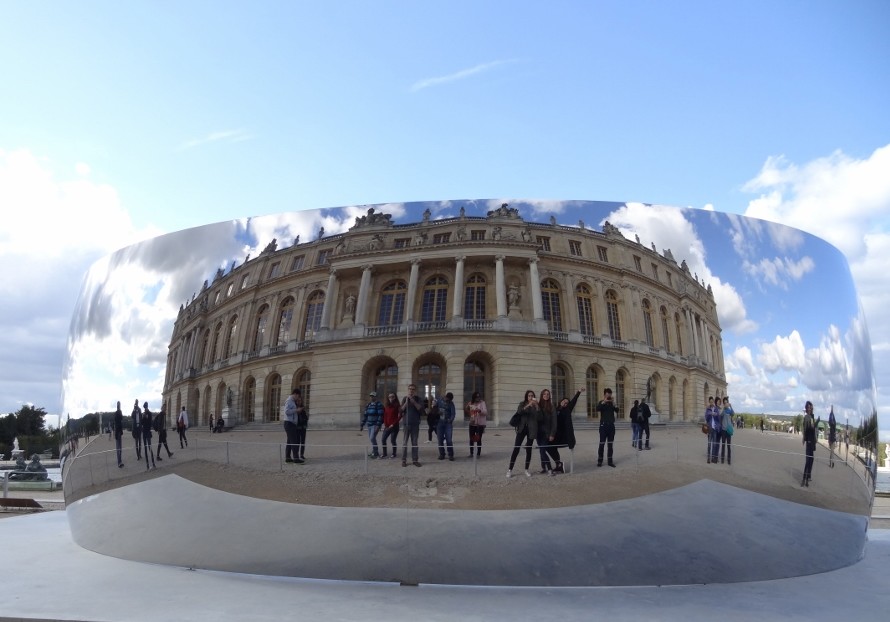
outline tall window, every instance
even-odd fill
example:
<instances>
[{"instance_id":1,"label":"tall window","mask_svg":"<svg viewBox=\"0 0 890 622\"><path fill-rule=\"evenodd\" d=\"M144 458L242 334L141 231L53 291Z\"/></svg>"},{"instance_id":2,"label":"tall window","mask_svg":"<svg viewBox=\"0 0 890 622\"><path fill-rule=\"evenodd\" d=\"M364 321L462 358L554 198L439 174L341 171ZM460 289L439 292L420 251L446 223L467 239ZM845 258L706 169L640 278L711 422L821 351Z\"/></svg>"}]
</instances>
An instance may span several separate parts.
<instances>
[{"instance_id":1,"label":"tall window","mask_svg":"<svg viewBox=\"0 0 890 622\"><path fill-rule=\"evenodd\" d=\"M288 296L282 303L279 316L277 335L277 345L284 345L290 340L290 332L294 309L294 299Z\"/></svg>"},{"instance_id":2,"label":"tall window","mask_svg":"<svg viewBox=\"0 0 890 622\"><path fill-rule=\"evenodd\" d=\"M320 266L328 263L333 249L323 249L318 252L317 258L316 265Z\"/></svg>"},{"instance_id":3,"label":"tall window","mask_svg":"<svg viewBox=\"0 0 890 622\"><path fill-rule=\"evenodd\" d=\"M281 376L276 373L270 376L269 380L268 399L266 411L268 415L267 421L272 422L280 421L282 405L281 402Z\"/></svg>"},{"instance_id":4,"label":"tall window","mask_svg":"<svg viewBox=\"0 0 890 622\"><path fill-rule=\"evenodd\" d=\"M438 364L429 363L421 366L418 371L418 380L417 384L420 392L426 398L432 399L440 396L442 381L441 369Z\"/></svg>"},{"instance_id":5,"label":"tall window","mask_svg":"<svg viewBox=\"0 0 890 622\"><path fill-rule=\"evenodd\" d=\"M536 239L539 246L541 250L549 252L551 250L550 245L550 238L548 237L538 236Z\"/></svg>"},{"instance_id":6,"label":"tall window","mask_svg":"<svg viewBox=\"0 0 890 622\"><path fill-rule=\"evenodd\" d=\"M551 366L551 396L553 403L557 405L562 398L568 396L568 387L566 369L561 365L558 364Z\"/></svg>"},{"instance_id":7,"label":"tall window","mask_svg":"<svg viewBox=\"0 0 890 622\"><path fill-rule=\"evenodd\" d=\"M485 230L471 230L471 241L478 241L485 240Z\"/></svg>"},{"instance_id":8,"label":"tall window","mask_svg":"<svg viewBox=\"0 0 890 622\"><path fill-rule=\"evenodd\" d=\"M650 347L654 347L654 340L652 316L652 310L651 305L647 298L642 301L644 326L646 341Z\"/></svg>"},{"instance_id":9,"label":"tall window","mask_svg":"<svg viewBox=\"0 0 890 622\"><path fill-rule=\"evenodd\" d=\"M677 353L682 356L683 354L682 338L681 333L681 324L680 317L679 313L675 313L675 319L674 317L675 324L677 343Z\"/></svg>"},{"instance_id":10,"label":"tall window","mask_svg":"<svg viewBox=\"0 0 890 622\"><path fill-rule=\"evenodd\" d=\"M486 282L484 277L480 274L473 274L467 281L465 292L464 305L464 318L472 320L481 320L486 318Z\"/></svg>"},{"instance_id":11,"label":"tall window","mask_svg":"<svg viewBox=\"0 0 890 622\"><path fill-rule=\"evenodd\" d=\"M653 274L653 278L657 281L659 280L658 265L652 262L651 266Z\"/></svg>"},{"instance_id":12,"label":"tall window","mask_svg":"<svg viewBox=\"0 0 890 622\"><path fill-rule=\"evenodd\" d=\"M300 389L304 405L305 408L310 409L311 391L311 372L307 369L303 369L298 375L296 380L295 387Z\"/></svg>"},{"instance_id":13,"label":"tall window","mask_svg":"<svg viewBox=\"0 0 890 622\"><path fill-rule=\"evenodd\" d=\"M219 351L220 342L220 338L222 331L223 325L220 321L216 326L214 330L211 352L211 356L208 362L216 361L217 359L222 357L222 352Z\"/></svg>"},{"instance_id":14,"label":"tall window","mask_svg":"<svg viewBox=\"0 0 890 622\"><path fill-rule=\"evenodd\" d=\"M377 393L379 398L382 398L390 393L394 393L397 391L398 375L398 367L395 365L386 365L380 367L376 370L374 382L374 389Z\"/></svg>"},{"instance_id":15,"label":"tall window","mask_svg":"<svg viewBox=\"0 0 890 622\"><path fill-rule=\"evenodd\" d=\"M606 308L609 325L609 332L611 340L621 340L621 333L620 320L618 312L618 297L614 290L608 290L605 295Z\"/></svg>"},{"instance_id":16,"label":"tall window","mask_svg":"<svg viewBox=\"0 0 890 622\"><path fill-rule=\"evenodd\" d=\"M479 392L485 400L486 393L485 386L485 378L484 367L478 361L470 360L464 364L464 374L463 404L468 403L471 399L473 392ZM490 413L488 417L493 418L493 414Z\"/></svg>"},{"instance_id":17,"label":"tall window","mask_svg":"<svg viewBox=\"0 0 890 622\"><path fill-rule=\"evenodd\" d=\"M590 288L585 284L579 284L576 288L576 298L578 310L579 322L579 329L582 335L591 336L595 335L592 308L592 297Z\"/></svg>"},{"instance_id":18,"label":"tall window","mask_svg":"<svg viewBox=\"0 0 890 622\"><path fill-rule=\"evenodd\" d=\"M404 316L405 299L407 290L406 285L404 281L396 281L384 287L381 298L377 325L382 326L388 326L399 325L403 322Z\"/></svg>"},{"instance_id":19,"label":"tall window","mask_svg":"<svg viewBox=\"0 0 890 622\"><path fill-rule=\"evenodd\" d=\"M668 314L665 306L662 306L660 310L660 315L662 332L663 344L667 352L672 352L671 348L669 332Z\"/></svg>"},{"instance_id":20,"label":"tall window","mask_svg":"<svg viewBox=\"0 0 890 622\"><path fill-rule=\"evenodd\" d=\"M586 376L586 391L588 395L587 404L587 415L589 419L598 418L598 413L596 410L596 406L599 400L599 396L598 373L596 368L592 366L587 369Z\"/></svg>"},{"instance_id":21,"label":"tall window","mask_svg":"<svg viewBox=\"0 0 890 622\"><path fill-rule=\"evenodd\" d=\"M291 271L296 271L302 269L304 264L305 256L301 255L293 258L293 261L291 267Z\"/></svg>"},{"instance_id":22,"label":"tall window","mask_svg":"<svg viewBox=\"0 0 890 622\"><path fill-rule=\"evenodd\" d=\"M641 259L639 256L633 256L635 267L638 272L642 272Z\"/></svg>"},{"instance_id":23,"label":"tall window","mask_svg":"<svg viewBox=\"0 0 890 622\"><path fill-rule=\"evenodd\" d=\"M569 243L570 254L574 256L582 256L581 242L577 241L570 240Z\"/></svg>"},{"instance_id":24,"label":"tall window","mask_svg":"<svg viewBox=\"0 0 890 622\"><path fill-rule=\"evenodd\" d=\"M608 263L608 255L607 248L602 246L597 246L598 256L601 261Z\"/></svg>"},{"instance_id":25,"label":"tall window","mask_svg":"<svg viewBox=\"0 0 890 622\"><path fill-rule=\"evenodd\" d=\"M236 341L237 323L238 319L237 315L231 318L229 322L224 349L224 357L228 357L235 353L234 352Z\"/></svg>"},{"instance_id":26,"label":"tall window","mask_svg":"<svg viewBox=\"0 0 890 622\"><path fill-rule=\"evenodd\" d=\"M281 262L275 262L270 269L269 279L273 279L278 277L281 273Z\"/></svg>"},{"instance_id":27,"label":"tall window","mask_svg":"<svg viewBox=\"0 0 890 622\"><path fill-rule=\"evenodd\" d=\"M247 422L255 422L255 393L256 385L254 377L249 377L245 383L244 394L244 409Z\"/></svg>"},{"instance_id":28,"label":"tall window","mask_svg":"<svg viewBox=\"0 0 890 622\"><path fill-rule=\"evenodd\" d=\"M246 288L249 282L249 273L248 275L244 275L241 280L240 287L242 290Z\"/></svg>"},{"instance_id":29,"label":"tall window","mask_svg":"<svg viewBox=\"0 0 890 622\"><path fill-rule=\"evenodd\" d=\"M263 305L258 312L256 320L253 341L251 349L253 351L258 351L263 347L266 328L268 322L269 310L269 305Z\"/></svg>"},{"instance_id":30,"label":"tall window","mask_svg":"<svg viewBox=\"0 0 890 622\"><path fill-rule=\"evenodd\" d=\"M615 391L615 404L619 414L619 417L623 418L627 416L625 409L625 374L623 370L618 370L616 374Z\"/></svg>"},{"instance_id":31,"label":"tall window","mask_svg":"<svg viewBox=\"0 0 890 622\"><path fill-rule=\"evenodd\" d=\"M555 280L551 279L546 279L542 284L542 289L541 293L542 299L544 319L547 321L549 330L554 331L562 331L560 300L559 299L559 287Z\"/></svg>"},{"instance_id":32,"label":"tall window","mask_svg":"<svg viewBox=\"0 0 890 622\"><path fill-rule=\"evenodd\" d=\"M443 276L438 276L429 279L425 284L422 298L421 321L423 322L442 321L446 319L446 304L448 289L448 282Z\"/></svg>"},{"instance_id":33,"label":"tall window","mask_svg":"<svg viewBox=\"0 0 890 622\"><path fill-rule=\"evenodd\" d=\"M315 291L309 297L306 306L306 316L303 334L303 340L313 339L320 326L321 318L325 301L325 296L323 292L319 291Z\"/></svg>"}]
</instances>

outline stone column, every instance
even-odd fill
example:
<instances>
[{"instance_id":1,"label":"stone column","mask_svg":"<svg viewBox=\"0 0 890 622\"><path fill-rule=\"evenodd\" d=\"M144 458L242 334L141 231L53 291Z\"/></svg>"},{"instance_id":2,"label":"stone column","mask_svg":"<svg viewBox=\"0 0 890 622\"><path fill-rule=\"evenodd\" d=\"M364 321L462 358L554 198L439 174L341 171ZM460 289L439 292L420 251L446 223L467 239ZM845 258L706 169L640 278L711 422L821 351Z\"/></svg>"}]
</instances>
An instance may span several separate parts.
<instances>
[{"instance_id":1,"label":"stone column","mask_svg":"<svg viewBox=\"0 0 890 622\"><path fill-rule=\"evenodd\" d=\"M464 277L464 266L465 256L459 256L454 258L456 259L453 295L452 319L457 319L462 318L465 288Z\"/></svg>"},{"instance_id":2,"label":"stone column","mask_svg":"<svg viewBox=\"0 0 890 622\"><path fill-rule=\"evenodd\" d=\"M595 282L595 294L596 298L592 301L594 308L595 320L596 324L595 328L601 336L609 336L608 324L608 320L606 312L606 303L604 294L602 281L598 279ZM588 399L595 399L595 396Z\"/></svg>"},{"instance_id":3,"label":"stone column","mask_svg":"<svg viewBox=\"0 0 890 622\"><path fill-rule=\"evenodd\" d=\"M304 327L301 325L303 305L305 300L307 285L300 285L297 289L294 306L294 314L292 318L292 324L291 329L292 341L300 341L303 337L302 331Z\"/></svg>"},{"instance_id":4,"label":"stone column","mask_svg":"<svg viewBox=\"0 0 890 622\"><path fill-rule=\"evenodd\" d=\"M505 255L496 255L496 295L497 317L500 318L506 317L507 311L506 292L506 288L503 261L504 263Z\"/></svg>"},{"instance_id":5,"label":"stone column","mask_svg":"<svg viewBox=\"0 0 890 622\"><path fill-rule=\"evenodd\" d=\"M580 322L574 288L571 276L568 272L562 273L563 287L566 292L565 298L567 307L564 320L563 330L567 332L571 330L580 332Z\"/></svg>"},{"instance_id":6,"label":"stone column","mask_svg":"<svg viewBox=\"0 0 890 622\"><path fill-rule=\"evenodd\" d=\"M702 323L702 327L704 346L704 358L709 364L713 364L712 357L710 334L707 322L703 320Z\"/></svg>"},{"instance_id":7,"label":"stone column","mask_svg":"<svg viewBox=\"0 0 890 622\"><path fill-rule=\"evenodd\" d=\"M541 294L541 289L540 278L537 264L539 258L529 259L529 273L532 299L533 315L533 320L544 320Z\"/></svg>"},{"instance_id":8,"label":"stone column","mask_svg":"<svg viewBox=\"0 0 890 622\"><path fill-rule=\"evenodd\" d=\"M320 330L330 329L331 318L335 304L335 291L337 282L336 269L332 268L329 273L329 277L326 294L320 322Z\"/></svg>"},{"instance_id":9,"label":"stone column","mask_svg":"<svg viewBox=\"0 0 890 622\"><path fill-rule=\"evenodd\" d=\"M364 325L366 321L367 308L371 287L371 278L373 266L369 264L361 266L362 272L358 300L356 306L354 323L357 325Z\"/></svg>"},{"instance_id":10,"label":"stone column","mask_svg":"<svg viewBox=\"0 0 890 622\"><path fill-rule=\"evenodd\" d=\"M421 259L411 259L411 265L406 304L406 313L405 322L412 322L414 313L415 303L415 299L417 290L419 273L419 267L421 263Z\"/></svg>"}]
</instances>

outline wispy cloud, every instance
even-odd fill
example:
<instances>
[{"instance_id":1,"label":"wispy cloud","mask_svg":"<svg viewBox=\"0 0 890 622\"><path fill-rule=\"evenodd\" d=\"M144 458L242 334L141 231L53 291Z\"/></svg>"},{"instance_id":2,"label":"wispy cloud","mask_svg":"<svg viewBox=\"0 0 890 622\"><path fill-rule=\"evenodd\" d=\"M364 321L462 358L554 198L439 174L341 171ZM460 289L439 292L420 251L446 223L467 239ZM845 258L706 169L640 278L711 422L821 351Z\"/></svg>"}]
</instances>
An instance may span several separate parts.
<instances>
[{"instance_id":1,"label":"wispy cloud","mask_svg":"<svg viewBox=\"0 0 890 622\"><path fill-rule=\"evenodd\" d=\"M502 65L516 62L516 59L506 59L485 63L444 76L423 79L416 82L410 87L410 91L415 92L426 88L460 80L488 71Z\"/></svg>"},{"instance_id":2,"label":"wispy cloud","mask_svg":"<svg viewBox=\"0 0 890 622\"><path fill-rule=\"evenodd\" d=\"M234 130L228 130L212 132L203 137L188 140L179 145L177 150L181 151L194 148L205 144L222 141L231 143L235 143L253 139L254 135L244 129L238 129Z\"/></svg>"}]
</instances>

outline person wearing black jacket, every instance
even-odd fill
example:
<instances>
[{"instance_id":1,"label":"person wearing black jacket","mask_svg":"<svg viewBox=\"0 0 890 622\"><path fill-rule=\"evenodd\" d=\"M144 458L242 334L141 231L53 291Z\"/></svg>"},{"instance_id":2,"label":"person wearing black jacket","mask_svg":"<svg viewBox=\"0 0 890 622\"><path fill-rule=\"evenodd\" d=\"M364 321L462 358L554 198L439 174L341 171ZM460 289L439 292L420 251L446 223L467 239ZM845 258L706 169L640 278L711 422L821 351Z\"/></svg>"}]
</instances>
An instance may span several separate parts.
<instances>
[{"instance_id":1,"label":"person wearing black jacket","mask_svg":"<svg viewBox=\"0 0 890 622\"><path fill-rule=\"evenodd\" d=\"M639 408L640 429L639 442L639 449L643 450L643 435L645 435L645 449L650 450L650 433L649 420L652 414L649 406L645 399L642 399Z\"/></svg>"},{"instance_id":2,"label":"person wearing black jacket","mask_svg":"<svg viewBox=\"0 0 890 622\"><path fill-rule=\"evenodd\" d=\"M168 453L168 457L172 457L173 453L169 449L167 442L166 419L166 414L162 406L158 414L155 416L154 427L158 434L157 456L157 460L161 461L161 450L162 444Z\"/></svg>"},{"instance_id":3,"label":"person wearing black jacket","mask_svg":"<svg viewBox=\"0 0 890 622\"><path fill-rule=\"evenodd\" d=\"M814 453L817 441L817 429L821 418L814 420L813 415L813 405L810 400L805 403L805 413L802 426L803 436L802 441L805 446L806 457L805 464L801 486L809 487L811 477L814 458Z\"/></svg>"},{"instance_id":4,"label":"person wearing black jacket","mask_svg":"<svg viewBox=\"0 0 890 622\"><path fill-rule=\"evenodd\" d=\"M143 452L145 456L146 464L146 470L150 470L149 463L149 458L151 458L151 468L155 468L155 463L154 454L151 447L152 441L152 426L153 416L150 410L147 401L143 406L143 411L140 420L140 427L143 445Z\"/></svg>"},{"instance_id":5,"label":"person wearing black jacket","mask_svg":"<svg viewBox=\"0 0 890 622\"><path fill-rule=\"evenodd\" d=\"M140 429L142 412L139 406L137 397L134 403L134 406L131 414L132 420L132 435L133 437L137 455L137 461L142 459L141 450L142 438Z\"/></svg>"},{"instance_id":6,"label":"person wearing black jacket","mask_svg":"<svg viewBox=\"0 0 890 622\"><path fill-rule=\"evenodd\" d=\"M117 460L119 468L122 468L124 465L122 461L122 446L123 424L123 417L120 403L118 400L116 410L113 419L113 428L116 450Z\"/></svg>"},{"instance_id":7,"label":"person wearing black jacket","mask_svg":"<svg viewBox=\"0 0 890 622\"><path fill-rule=\"evenodd\" d=\"M565 473L564 466L558 451L558 447L568 447L571 452L576 444L572 419L572 412L577 402L580 395L585 389L582 388L577 391L571 400L565 397L560 400L556 413L557 427L555 442L556 460L556 465L552 472L557 473Z\"/></svg>"}]
</instances>

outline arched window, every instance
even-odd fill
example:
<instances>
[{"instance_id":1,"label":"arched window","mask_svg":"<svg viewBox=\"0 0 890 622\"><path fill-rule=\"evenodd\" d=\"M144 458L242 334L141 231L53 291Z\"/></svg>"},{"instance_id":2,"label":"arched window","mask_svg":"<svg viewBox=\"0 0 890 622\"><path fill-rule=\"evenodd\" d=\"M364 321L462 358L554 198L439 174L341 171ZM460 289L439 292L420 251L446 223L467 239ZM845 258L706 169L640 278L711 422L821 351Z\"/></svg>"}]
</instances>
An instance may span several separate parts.
<instances>
[{"instance_id":1,"label":"arched window","mask_svg":"<svg viewBox=\"0 0 890 622\"><path fill-rule=\"evenodd\" d=\"M644 326L646 341L650 347L654 347L654 341L652 317L652 310L651 305L648 299L643 299L642 303Z\"/></svg>"},{"instance_id":2,"label":"arched window","mask_svg":"<svg viewBox=\"0 0 890 622\"><path fill-rule=\"evenodd\" d=\"M288 296L282 303L280 309L277 330L277 346L285 346L290 339L290 332L294 308L294 299Z\"/></svg>"},{"instance_id":3,"label":"arched window","mask_svg":"<svg viewBox=\"0 0 890 622\"><path fill-rule=\"evenodd\" d=\"M669 331L668 316L667 310L665 306L661 306L660 313L661 323L663 344L666 351L671 352Z\"/></svg>"},{"instance_id":4,"label":"arched window","mask_svg":"<svg viewBox=\"0 0 890 622\"><path fill-rule=\"evenodd\" d=\"M618 418L624 418L628 415L625 411L625 374L623 370L618 370L616 374L614 395L616 408L618 409Z\"/></svg>"},{"instance_id":5,"label":"arched window","mask_svg":"<svg viewBox=\"0 0 890 622\"><path fill-rule=\"evenodd\" d=\"M473 320L481 320L486 319L486 282L484 276L480 274L473 274L467 281L465 290L464 307L464 319Z\"/></svg>"},{"instance_id":6,"label":"arched window","mask_svg":"<svg viewBox=\"0 0 890 622\"><path fill-rule=\"evenodd\" d=\"M265 304L260 307L260 308L257 314L255 324L255 328L251 347L251 351L257 352L263 347L265 340L265 335L270 309L269 305Z\"/></svg>"},{"instance_id":7,"label":"arched window","mask_svg":"<svg viewBox=\"0 0 890 622\"><path fill-rule=\"evenodd\" d=\"M297 375L295 387L300 389L304 405L308 410L310 408L311 390L311 373L308 369L304 369Z\"/></svg>"},{"instance_id":8,"label":"arched window","mask_svg":"<svg viewBox=\"0 0 890 622\"><path fill-rule=\"evenodd\" d=\"M681 326L680 316L679 313L675 313L675 323L677 346L677 354L682 356L683 352Z\"/></svg>"},{"instance_id":9,"label":"arched window","mask_svg":"<svg viewBox=\"0 0 890 622\"><path fill-rule=\"evenodd\" d=\"M212 344L212 356L211 360L215 361L222 357L223 353L219 349L220 343L220 338L222 331L223 325L221 321L215 326Z\"/></svg>"},{"instance_id":10,"label":"arched window","mask_svg":"<svg viewBox=\"0 0 890 622\"><path fill-rule=\"evenodd\" d=\"M429 363L421 366L418 371L418 379L417 384L420 394L429 399L441 396L442 378L441 368L437 364Z\"/></svg>"},{"instance_id":11,"label":"arched window","mask_svg":"<svg viewBox=\"0 0 890 622\"><path fill-rule=\"evenodd\" d=\"M595 335L592 307L592 296L590 288L585 284L579 284L576 288L576 298L578 310L579 324L579 329L582 335L589 336Z\"/></svg>"},{"instance_id":12,"label":"arched window","mask_svg":"<svg viewBox=\"0 0 890 622\"><path fill-rule=\"evenodd\" d=\"M621 331L620 320L618 310L618 297L614 290L609 289L605 295L605 299L609 329L610 339L620 341L621 339Z\"/></svg>"},{"instance_id":13,"label":"arched window","mask_svg":"<svg viewBox=\"0 0 890 622\"><path fill-rule=\"evenodd\" d=\"M268 380L267 393L267 401L264 409L268 415L266 420L269 422L276 422L281 420L281 410L282 406L281 399L281 376L276 373L270 376Z\"/></svg>"},{"instance_id":14,"label":"arched window","mask_svg":"<svg viewBox=\"0 0 890 622\"><path fill-rule=\"evenodd\" d=\"M588 395L587 404L587 415L589 419L593 419L598 418L598 413L595 409L599 399L599 394L598 373L596 368L592 366L587 369L586 376L586 391Z\"/></svg>"},{"instance_id":15,"label":"arched window","mask_svg":"<svg viewBox=\"0 0 890 622\"><path fill-rule=\"evenodd\" d=\"M320 291L315 291L309 297L306 306L306 314L303 335L303 340L308 340L313 339L320 326L321 318L325 302L325 294Z\"/></svg>"},{"instance_id":16,"label":"arched window","mask_svg":"<svg viewBox=\"0 0 890 622\"><path fill-rule=\"evenodd\" d=\"M224 357L228 358L234 354L237 341L236 337L238 322L238 316L236 315L231 318L229 322L224 349Z\"/></svg>"},{"instance_id":17,"label":"arched window","mask_svg":"<svg viewBox=\"0 0 890 622\"><path fill-rule=\"evenodd\" d=\"M374 384L374 390L378 393L378 398L385 402L384 397L390 393L397 393L398 375L398 366L394 365L385 365L378 368L375 373Z\"/></svg>"},{"instance_id":18,"label":"arched window","mask_svg":"<svg viewBox=\"0 0 890 622\"><path fill-rule=\"evenodd\" d=\"M255 422L255 395L256 385L254 377L249 377L245 383L244 392L244 401L243 403L246 420L248 422Z\"/></svg>"},{"instance_id":19,"label":"arched window","mask_svg":"<svg viewBox=\"0 0 890 622\"><path fill-rule=\"evenodd\" d=\"M562 365L557 364L551 366L551 398L556 406L562 398L568 396L568 386L566 370Z\"/></svg>"},{"instance_id":20,"label":"arched window","mask_svg":"<svg viewBox=\"0 0 890 622\"><path fill-rule=\"evenodd\" d=\"M485 370L482 364L475 360L470 360L464 363L463 404L469 403L474 392L478 392L482 395L484 400L486 395L485 378ZM493 418L493 414L491 412L488 417Z\"/></svg>"},{"instance_id":21,"label":"arched window","mask_svg":"<svg viewBox=\"0 0 890 622\"><path fill-rule=\"evenodd\" d=\"M407 289L406 285L404 281L397 281L387 285L383 289L381 297L377 324L380 326L389 326L400 325L404 318L405 300Z\"/></svg>"},{"instance_id":22,"label":"arched window","mask_svg":"<svg viewBox=\"0 0 890 622\"><path fill-rule=\"evenodd\" d=\"M552 279L547 279L542 282L541 291L544 319L547 321L549 330L562 332L561 311L559 296L559 287L557 282Z\"/></svg>"},{"instance_id":23,"label":"arched window","mask_svg":"<svg viewBox=\"0 0 890 622\"><path fill-rule=\"evenodd\" d=\"M448 289L448 282L443 276L436 276L428 280L425 285L422 296L421 322L445 321L446 317L446 304Z\"/></svg>"}]
</instances>

